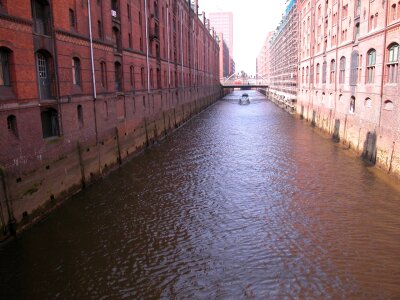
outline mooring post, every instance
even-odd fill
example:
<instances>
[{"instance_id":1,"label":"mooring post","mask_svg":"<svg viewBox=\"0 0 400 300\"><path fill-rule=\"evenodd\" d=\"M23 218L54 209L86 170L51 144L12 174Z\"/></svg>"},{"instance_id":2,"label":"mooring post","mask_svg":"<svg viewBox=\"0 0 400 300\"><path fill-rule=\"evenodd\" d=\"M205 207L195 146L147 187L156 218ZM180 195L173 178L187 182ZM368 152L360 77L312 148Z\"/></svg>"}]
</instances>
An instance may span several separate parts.
<instances>
[{"instance_id":1,"label":"mooring post","mask_svg":"<svg viewBox=\"0 0 400 300\"><path fill-rule=\"evenodd\" d=\"M11 201L9 197L8 192L6 181L6 173L4 169L0 167L0 178L4 196L8 214L8 231L11 235L16 236L16 220L13 214L12 202Z\"/></svg>"}]
</instances>

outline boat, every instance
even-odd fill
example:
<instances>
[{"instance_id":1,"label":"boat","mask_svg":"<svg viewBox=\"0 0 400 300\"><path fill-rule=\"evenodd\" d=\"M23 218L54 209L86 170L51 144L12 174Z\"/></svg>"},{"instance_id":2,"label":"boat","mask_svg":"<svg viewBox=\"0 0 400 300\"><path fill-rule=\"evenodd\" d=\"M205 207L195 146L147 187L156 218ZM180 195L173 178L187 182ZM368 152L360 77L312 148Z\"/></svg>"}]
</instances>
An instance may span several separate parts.
<instances>
[{"instance_id":1,"label":"boat","mask_svg":"<svg viewBox=\"0 0 400 300\"><path fill-rule=\"evenodd\" d=\"M239 104L243 105L250 104L250 99L248 94L247 93L243 93L239 100Z\"/></svg>"}]
</instances>

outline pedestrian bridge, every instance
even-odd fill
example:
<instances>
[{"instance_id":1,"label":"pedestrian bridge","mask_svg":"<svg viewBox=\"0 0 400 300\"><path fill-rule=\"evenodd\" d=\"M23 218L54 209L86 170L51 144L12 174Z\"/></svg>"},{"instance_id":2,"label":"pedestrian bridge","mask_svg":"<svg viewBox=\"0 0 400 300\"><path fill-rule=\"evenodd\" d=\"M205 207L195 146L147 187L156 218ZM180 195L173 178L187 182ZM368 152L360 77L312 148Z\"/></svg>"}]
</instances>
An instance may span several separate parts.
<instances>
[{"instance_id":1,"label":"pedestrian bridge","mask_svg":"<svg viewBox=\"0 0 400 300\"><path fill-rule=\"evenodd\" d=\"M221 84L223 88L236 88L245 90L250 89L257 88L264 89L268 89L269 87L264 80L259 79L255 78L230 78L225 80L221 80Z\"/></svg>"}]
</instances>

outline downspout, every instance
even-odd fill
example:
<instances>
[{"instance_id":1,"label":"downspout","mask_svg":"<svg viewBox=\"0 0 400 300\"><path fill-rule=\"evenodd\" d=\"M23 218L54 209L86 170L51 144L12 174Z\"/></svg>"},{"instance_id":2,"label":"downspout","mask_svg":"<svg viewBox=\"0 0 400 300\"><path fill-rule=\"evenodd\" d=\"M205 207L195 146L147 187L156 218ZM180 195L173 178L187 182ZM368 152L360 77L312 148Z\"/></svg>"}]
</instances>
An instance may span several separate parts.
<instances>
[{"instance_id":1,"label":"downspout","mask_svg":"<svg viewBox=\"0 0 400 300\"><path fill-rule=\"evenodd\" d=\"M149 44L148 37L149 39L148 32L148 19L147 4L147 0L144 0L145 8L145 25L146 43L146 54L147 72L147 83L148 93L150 93L150 73L149 56Z\"/></svg>"},{"instance_id":2,"label":"downspout","mask_svg":"<svg viewBox=\"0 0 400 300\"><path fill-rule=\"evenodd\" d=\"M97 118L96 105L95 103L97 98L96 81L95 75L94 60L93 39L92 31L91 10L91 1L87 0L88 12L88 25L89 31L90 49L91 69L92 76L93 94L93 108L95 131L95 136L96 146L98 143L98 139Z\"/></svg>"},{"instance_id":3,"label":"downspout","mask_svg":"<svg viewBox=\"0 0 400 300\"><path fill-rule=\"evenodd\" d=\"M184 88L184 64L183 47L183 22L182 11L182 7L180 7L180 20L181 26L180 31L180 35L181 53L181 77L182 85Z\"/></svg>"},{"instance_id":4,"label":"downspout","mask_svg":"<svg viewBox=\"0 0 400 300\"><path fill-rule=\"evenodd\" d=\"M385 66L387 51L386 52L387 35L388 15L388 7L387 5L388 1L385 1L385 15L384 32L383 30L384 36L384 48L382 66L382 70L380 93L381 102L379 114L378 128L382 127L381 126L382 111L384 99L383 101L383 91L385 72Z\"/></svg>"},{"instance_id":5,"label":"downspout","mask_svg":"<svg viewBox=\"0 0 400 300\"><path fill-rule=\"evenodd\" d=\"M171 78L170 61L170 38L169 21L169 3L167 3L167 49L168 55L167 53L168 61L168 89L170 89L171 83Z\"/></svg>"}]
</instances>

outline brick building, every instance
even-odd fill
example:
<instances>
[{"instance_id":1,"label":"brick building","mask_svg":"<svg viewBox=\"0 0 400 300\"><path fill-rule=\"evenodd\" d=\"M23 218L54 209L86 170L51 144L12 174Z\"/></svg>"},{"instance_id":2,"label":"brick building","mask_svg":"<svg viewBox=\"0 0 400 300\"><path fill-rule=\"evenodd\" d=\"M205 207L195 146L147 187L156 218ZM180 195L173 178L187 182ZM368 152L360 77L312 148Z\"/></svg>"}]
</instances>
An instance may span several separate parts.
<instances>
[{"instance_id":1,"label":"brick building","mask_svg":"<svg viewBox=\"0 0 400 300\"><path fill-rule=\"evenodd\" d=\"M220 50L219 55L219 74L220 80L225 77L229 77L230 76L229 69L230 59L229 49L223 37L223 33L217 33L219 41L219 46Z\"/></svg>"},{"instance_id":2,"label":"brick building","mask_svg":"<svg viewBox=\"0 0 400 300\"><path fill-rule=\"evenodd\" d=\"M115 165L174 128L207 105L219 98L221 91L219 83L219 49L215 34L205 22L205 18L198 19L197 1L173 0L44 0L19 1L0 0L0 181L0 229L13 220L29 219L31 214L39 207L46 205L54 206L55 201L74 192Z\"/></svg>"},{"instance_id":3,"label":"brick building","mask_svg":"<svg viewBox=\"0 0 400 300\"><path fill-rule=\"evenodd\" d=\"M219 34L223 37L223 39L227 46L229 55L228 63L229 63L228 67L224 67L224 69L228 68L228 74L231 75L235 72L235 64L233 58L233 12L213 12L209 14L210 26Z\"/></svg>"},{"instance_id":4,"label":"brick building","mask_svg":"<svg viewBox=\"0 0 400 300\"><path fill-rule=\"evenodd\" d=\"M273 32L269 32L267 36L259 53L256 60L256 68L257 78L264 83L269 85L270 83L270 40L272 36Z\"/></svg>"},{"instance_id":5,"label":"brick building","mask_svg":"<svg viewBox=\"0 0 400 300\"><path fill-rule=\"evenodd\" d=\"M335 1L315 0L303 0L298 2L300 18L300 37L299 88L297 109L300 114L317 126L332 134L336 139L341 141L362 155L368 160L376 164L390 173L400 174L399 128L400 120L398 107L400 106L398 68L400 33L400 5L399 1L339 0Z\"/></svg>"},{"instance_id":6,"label":"brick building","mask_svg":"<svg viewBox=\"0 0 400 300\"><path fill-rule=\"evenodd\" d=\"M289 0L286 10L280 23L270 39L270 80L269 97L273 100L293 108L297 92L297 79L298 59L297 55L298 51L298 14L296 0Z\"/></svg>"}]
</instances>

